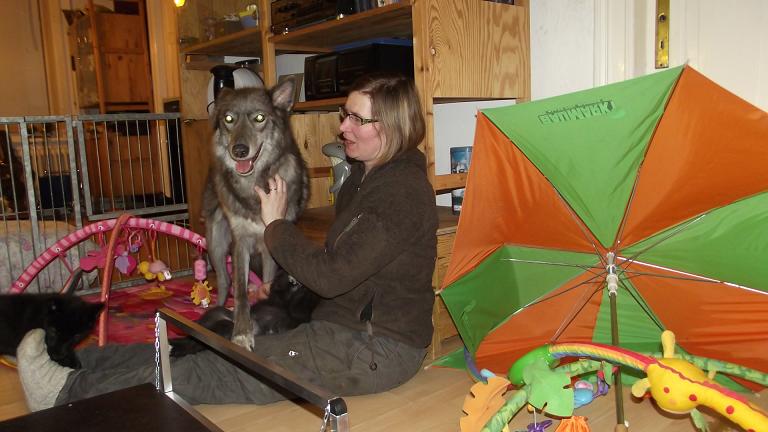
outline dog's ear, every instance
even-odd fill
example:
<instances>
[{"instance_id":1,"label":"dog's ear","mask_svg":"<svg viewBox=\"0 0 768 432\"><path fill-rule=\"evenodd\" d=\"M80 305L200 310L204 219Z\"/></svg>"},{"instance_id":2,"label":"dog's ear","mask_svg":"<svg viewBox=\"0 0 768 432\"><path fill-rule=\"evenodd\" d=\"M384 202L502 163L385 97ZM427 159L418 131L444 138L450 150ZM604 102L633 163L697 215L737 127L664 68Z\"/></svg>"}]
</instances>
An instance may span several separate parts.
<instances>
[{"instance_id":1,"label":"dog's ear","mask_svg":"<svg viewBox=\"0 0 768 432\"><path fill-rule=\"evenodd\" d=\"M64 287L64 289L61 294L73 296L76 289L82 279L83 272L82 268L78 268L72 275L68 285Z\"/></svg>"},{"instance_id":2,"label":"dog's ear","mask_svg":"<svg viewBox=\"0 0 768 432\"><path fill-rule=\"evenodd\" d=\"M288 111L290 111L294 103L294 97L295 81L294 77L287 77L276 85L271 91L272 102L275 107Z\"/></svg>"},{"instance_id":3,"label":"dog's ear","mask_svg":"<svg viewBox=\"0 0 768 432\"><path fill-rule=\"evenodd\" d=\"M82 311L84 322L91 326L96 323L102 310L105 303L97 302L95 303L87 303L87 305Z\"/></svg>"},{"instance_id":4,"label":"dog's ear","mask_svg":"<svg viewBox=\"0 0 768 432\"><path fill-rule=\"evenodd\" d=\"M223 105L223 102L234 94L235 90L231 88L227 87L222 87L219 91L216 97L216 101L211 101L208 108L209 114L209 118L211 125L214 130L218 129L218 122L220 113L220 109L219 107Z\"/></svg>"},{"instance_id":5,"label":"dog's ear","mask_svg":"<svg viewBox=\"0 0 768 432\"><path fill-rule=\"evenodd\" d=\"M104 302L96 302L94 303L90 303L88 307L88 312L90 315L94 317L98 317L99 314L102 310L104 306Z\"/></svg>"}]
</instances>

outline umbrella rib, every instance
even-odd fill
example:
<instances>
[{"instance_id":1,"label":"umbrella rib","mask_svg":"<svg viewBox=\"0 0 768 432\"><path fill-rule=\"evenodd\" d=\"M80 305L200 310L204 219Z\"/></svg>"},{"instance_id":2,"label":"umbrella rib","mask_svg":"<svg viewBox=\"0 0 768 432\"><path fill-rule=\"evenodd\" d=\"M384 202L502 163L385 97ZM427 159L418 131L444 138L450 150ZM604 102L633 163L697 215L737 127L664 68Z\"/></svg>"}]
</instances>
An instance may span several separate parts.
<instances>
[{"instance_id":1,"label":"umbrella rib","mask_svg":"<svg viewBox=\"0 0 768 432\"><path fill-rule=\"evenodd\" d=\"M660 274L644 272L640 272L627 270L622 270L622 273L629 274L632 276L626 278L628 279L633 278L639 276L646 276L653 277L670 279L683 280L706 283L716 283L714 284L721 283L717 280L701 277L692 277L676 276Z\"/></svg>"},{"instance_id":2,"label":"umbrella rib","mask_svg":"<svg viewBox=\"0 0 768 432\"><path fill-rule=\"evenodd\" d=\"M592 297L603 289L601 284L588 296L582 302L575 304L568 317L561 322L560 327L556 331L552 338L551 337L550 343L555 343L558 339L567 328L575 319L578 314L582 311ZM576 307L578 304L578 308Z\"/></svg>"},{"instance_id":3,"label":"umbrella rib","mask_svg":"<svg viewBox=\"0 0 768 432\"><path fill-rule=\"evenodd\" d=\"M537 260L527 260L515 258L502 258L502 260L524 263L533 264L551 265L556 266L571 267L578 268L591 273L596 274L593 269L598 267L587 265L571 264L567 263L553 262Z\"/></svg>"},{"instance_id":4,"label":"umbrella rib","mask_svg":"<svg viewBox=\"0 0 768 432\"><path fill-rule=\"evenodd\" d=\"M559 190L552 185L553 189L556 191L556 195L568 211L569 214L581 231L587 241L593 248L596 256L600 259L601 264L604 266L607 264L604 259L600 250L596 243L596 239L589 229L584 223L568 202L561 194Z\"/></svg>"},{"instance_id":5,"label":"umbrella rib","mask_svg":"<svg viewBox=\"0 0 768 432\"><path fill-rule=\"evenodd\" d=\"M592 277L585 281L580 282L571 287L567 288L560 292L547 297L536 300L524 306L523 309L551 300L559 296L579 287L587 284L592 283L597 279L605 274L605 271Z\"/></svg>"},{"instance_id":6,"label":"umbrella rib","mask_svg":"<svg viewBox=\"0 0 768 432\"><path fill-rule=\"evenodd\" d=\"M635 289L630 289L630 286L633 288L635 287L627 284L620 277L619 282L625 289L643 311L657 326L658 328L663 330L664 328L654 315L650 311L650 306L645 301L637 290Z\"/></svg>"},{"instance_id":7,"label":"umbrella rib","mask_svg":"<svg viewBox=\"0 0 768 432\"><path fill-rule=\"evenodd\" d=\"M672 230L666 235L626 259L621 265L625 268L635 262L639 256L658 245L682 232L686 228L702 219L707 214L705 213L683 224L678 226Z\"/></svg>"}]
</instances>

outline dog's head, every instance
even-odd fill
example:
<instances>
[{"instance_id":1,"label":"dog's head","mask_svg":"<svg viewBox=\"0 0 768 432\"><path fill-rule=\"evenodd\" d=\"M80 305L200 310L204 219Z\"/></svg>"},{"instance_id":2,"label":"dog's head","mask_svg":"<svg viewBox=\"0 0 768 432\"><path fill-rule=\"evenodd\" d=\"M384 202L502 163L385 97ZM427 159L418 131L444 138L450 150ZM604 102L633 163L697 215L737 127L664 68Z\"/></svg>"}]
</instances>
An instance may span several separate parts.
<instances>
[{"instance_id":1,"label":"dog's head","mask_svg":"<svg viewBox=\"0 0 768 432\"><path fill-rule=\"evenodd\" d=\"M227 88L222 89L218 95L212 117L214 132L214 155L240 176L249 176L259 168L267 167L274 162L278 156L284 152L283 146L292 138L288 123L288 114L293 105L294 85L293 79L287 79L268 91L262 88L243 88L234 90Z\"/></svg>"},{"instance_id":2,"label":"dog's head","mask_svg":"<svg viewBox=\"0 0 768 432\"><path fill-rule=\"evenodd\" d=\"M79 368L79 362L74 354L74 348L90 334L94 327L103 307L103 303L89 303L76 296L63 296L53 300L49 304L44 326L46 347L51 359L65 366Z\"/></svg>"}]
</instances>

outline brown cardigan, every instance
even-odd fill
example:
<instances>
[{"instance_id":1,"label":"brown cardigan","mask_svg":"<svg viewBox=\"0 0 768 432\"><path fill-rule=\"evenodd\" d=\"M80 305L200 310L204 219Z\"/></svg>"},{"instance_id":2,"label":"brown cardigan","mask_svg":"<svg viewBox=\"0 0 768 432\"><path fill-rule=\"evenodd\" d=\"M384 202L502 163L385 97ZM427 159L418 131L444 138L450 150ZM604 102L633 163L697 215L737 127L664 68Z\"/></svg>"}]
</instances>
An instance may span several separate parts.
<instances>
[{"instance_id":1,"label":"brown cardigan","mask_svg":"<svg viewBox=\"0 0 768 432\"><path fill-rule=\"evenodd\" d=\"M336 201L336 218L326 237L325 248L319 247L306 238L293 223L281 219L270 224L265 231L266 244L277 262L299 281L323 297L312 318L336 323L365 332L366 326L360 315L373 298L371 320L374 335L384 335L416 347L426 347L430 342L433 329L431 319L434 295L430 284L436 255L436 232L438 223L433 190L427 179L425 157L420 151L414 149L371 171L363 180L363 164L355 163L349 178L343 184Z\"/></svg>"}]
</instances>

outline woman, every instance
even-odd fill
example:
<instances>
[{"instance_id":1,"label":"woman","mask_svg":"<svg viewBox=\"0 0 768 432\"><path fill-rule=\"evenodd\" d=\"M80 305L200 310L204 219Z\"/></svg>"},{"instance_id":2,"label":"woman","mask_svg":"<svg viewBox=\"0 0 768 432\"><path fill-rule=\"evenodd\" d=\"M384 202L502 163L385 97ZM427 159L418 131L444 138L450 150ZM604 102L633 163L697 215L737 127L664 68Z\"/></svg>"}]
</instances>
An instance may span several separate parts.
<instances>
[{"instance_id":1,"label":"woman","mask_svg":"<svg viewBox=\"0 0 768 432\"><path fill-rule=\"evenodd\" d=\"M275 260L298 280L323 298L309 322L280 335L260 336L253 351L273 361L333 393L344 396L382 392L404 383L419 371L432 335L431 315L434 298L430 283L435 260L437 219L433 191L427 179L425 156L416 148L424 137L425 125L412 79L390 75L369 75L358 80L350 90L345 106L340 109L341 121L340 130L346 154L353 162L352 172L339 191L336 202L336 218L328 232L324 249L308 240L295 225L284 219L286 206L285 183L279 176L269 181L269 193L259 189L266 242ZM154 380L154 348L146 345L108 346L101 349L88 348L78 353L84 368L74 372L49 360L40 332L30 332L19 347L18 358L20 375L30 409L40 409ZM191 403L270 403L286 396L209 351L172 360L174 390Z\"/></svg>"}]
</instances>

